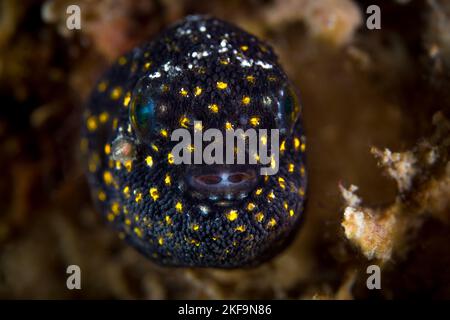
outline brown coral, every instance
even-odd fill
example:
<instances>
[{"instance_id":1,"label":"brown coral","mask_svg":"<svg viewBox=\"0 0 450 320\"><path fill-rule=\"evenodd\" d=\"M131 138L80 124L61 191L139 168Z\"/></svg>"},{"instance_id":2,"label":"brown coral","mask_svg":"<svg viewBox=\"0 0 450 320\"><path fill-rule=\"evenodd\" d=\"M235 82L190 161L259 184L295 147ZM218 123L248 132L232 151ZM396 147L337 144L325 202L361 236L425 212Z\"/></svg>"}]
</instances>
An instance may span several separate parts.
<instances>
[{"instance_id":1,"label":"brown coral","mask_svg":"<svg viewBox=\"0 0 450 320\"><path fill-rule=\"evenodd\" d=\"M398 153L394 153L387 149L383 152L376 148L372 148L372 152L389 176L397 182L399 194L394 203L382 208L373 208L362 205L362 201L355 193L358 187L352 186L348 189L340 186L342 195L347 205L342 223L347 238L358 247L369 260L375 258L385 262L389 260L395 252L400 253L406 249L411 236L420 226L422 221L428 214L446 221L450 216L450 163L448 158L450 153L450 123L440 114L436 114L433 120L436 127L435 134L427 140L419 143L413 150Z\"/></svg>"}]
</instances>

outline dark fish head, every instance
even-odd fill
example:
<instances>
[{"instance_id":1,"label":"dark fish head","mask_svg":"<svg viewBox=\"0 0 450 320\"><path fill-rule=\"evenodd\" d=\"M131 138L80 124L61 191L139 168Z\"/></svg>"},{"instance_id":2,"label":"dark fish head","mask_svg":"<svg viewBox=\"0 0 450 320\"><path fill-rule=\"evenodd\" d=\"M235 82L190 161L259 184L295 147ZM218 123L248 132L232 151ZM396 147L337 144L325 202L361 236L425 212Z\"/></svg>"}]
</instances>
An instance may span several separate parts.
<instances>
[{"instance_id":1,"label":"dark fish head","mask_svg":"<svg viewBox=\"0 0 450 320\"><path fill-rule=\"evenodd\" d=\"M253 36L230 24L214 19L195 16L187 19L166 31L154 45L154 50L164 51L164 46L171 47L166 57L162 57L137 82L132 92L129 118L136 147L135 164L131 173L130 183L133 190L141 190L149 195L143 197L144 204L132 202L130 210L140 210L146 218L142 227L151 234L151 239L142 251L156 253L158 261L171 265L230 267L258 264L280 251L297 227L302 211L306 180L304 162L305 141L302 135L301 113L298 95L278 63L271 48ZM244 144L239 145L236 138L243 136ZM180 138L188 133L189 139ZM230 133L234 134L232 142Z\"/></svg>"}]
</instances>

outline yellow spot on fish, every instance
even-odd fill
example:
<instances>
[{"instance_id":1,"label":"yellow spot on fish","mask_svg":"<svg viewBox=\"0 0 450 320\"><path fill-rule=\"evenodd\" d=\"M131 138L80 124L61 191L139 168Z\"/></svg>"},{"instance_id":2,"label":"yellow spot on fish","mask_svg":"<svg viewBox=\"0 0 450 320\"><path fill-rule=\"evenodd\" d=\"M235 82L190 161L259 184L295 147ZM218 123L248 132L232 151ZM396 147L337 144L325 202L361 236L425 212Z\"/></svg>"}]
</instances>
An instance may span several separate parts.
<instances>
[{"instance_id":1,"label":"yellow spot on fish","mask_svg":"<svg viewBox=\"0 0 450 320\"><path fill-rule=\"evenodd\" d=\"M106 200L106 196L107 197L105 192L103 191L99 191L98 194L98 199L103 202L104 201Z\"/></svg>"},{"instance_id":2,"label":"yellow spot on fish","mask_svg":"<svg viewBox=\"0 0 450 320\"><path fill-rule=\"evenodd\" d=\"M111 209L114 214L117 215L120 213L120 204L117 202L113 202L111 206Z\"/></svg>"},{"instance_id":3,"label":"yellow spot on fish","mask_svg":"<svg viewBox=\"0 0 450 320\"><path fill-rule=\"evenodd\" d=\"M285 150L285 140L283 140L280 146L280 152L284 152Z\"/></svg>"},{"instance_id":4,"label":"yellow spot on fish","mask_svg":"<svg viewBox=\"0 0 450 320\"><path fill-rule=\"evenodd\" d=\"M217 88L221 90L226 89L228 86L228 84L224 82L220 81L219 80L216 84Z\"/></svg>"},{"instance_id":5,"label":"yellow spot on fish","mask_svg":"<svg viewBox=\"0 0 450 320\"><path fill-rule=\"evenodd\" d=\"M200 227L198 224L193 224L192 227L193 232L194 231L198 231Z\"/></svg>"},{"instance_id":6,"label":"yellow spot on fish","mask_svg":"<svg viewBox=\"0 0 450 320\"><path fill-rule=\"evenodd\" d=\"M248 46L247 45L243 45L240 47L242 51L247 51L248 50Z\"/></svg>"},{"instance_id":7,"label":"yellow spot on fish","mask_svg":"<svg viewBox=\"0 0 450 320\"><path fill-rule=\"evenodd\" d=\"M120 87L115 87L111 92L110 96L111 98L111 99L115 100L119 99L122 94L122 88Z\"/></svg>"},{"instance_id":8,"label":"yellow spot on fish","mask_svg":"<svg viewBox=\"0 0 450 320\"><path fill-rule=\"evenodd\" d=\"M103 179L107 186L108 185L109 185L113 183L113 177L111 173L112 172L106 171L103 174Z\"/></svg>"},{"instance_id":9,"label":"yellow spot on fish","mask_svg":"<svg viewBox=\"0 0 450 320\"><path fill-rule=\"evenodd\" d=\"M130 196L130 190L129 186L125 186L123 189L123 193L125 197L125 198L129 198Z\"/></svg>"},{"instance_id":10,"label":"yellow spot on fish","mask_svg":"<svg viewBox=\"0 0 450 320\"><path fill-rule=\"evenodd\" d=\"M233 210L230 210L227 214L226 212L226 217L229 221L233 221L237 219L238 215L238 214L237 210L231 209Z\"/></svg>"},{"instance_id":11,"label":"yellow spot on fish","mask_svg":"<svg viewBox=\"0 0 450 320\"><path fill-rule=\"evenodd\" d=\"M249 204L248 202L247 209L249 211L255 210L253 209L256 207L254 203L250 202Z\"/></svg>"},{"instance_id":12,"label":"yellow spot on fish","mask_svg":"<svg viewBox=\"0 0 450 320\"><path fill-rule=\"evenodd\" d=\"M298 191L299 195L303 197L305 194L305 192L303 188L302 187L298 189L300 190Z\"/></svg>"},{"instance_id":13,"label":"yellow spot on fish","mask_svg":"<svg viewBox=\"0 0 450 320\"><path fill-rule=\"evenodd\" d=\"M93 131L95 131L98 127L98 125L97 120L95 116L91 116L87 119L86 123L88 130L92 132Z\"/></svg>"},{"instance_id":14,"label":"yellow spot on fish","mask_svg":"<svg viewBox=\"0 0 450 320\"><path fill-rule=\"evenodd\" d=\"M131 226L131 220L129 219L125 219L125 224L129 226L130 224Z\"/></svg>"},{"instance_id":15,"label":"yellow spot on fish","mask_svg":"<svg viewBox=\"0 0 450 320\"><path fill-rule=\"evenodd\" d=\"M278 180L279 186L283 189L285 189L286 185L285 179L281 177L279 177Z\"/></svg>"},{"instance_id":16,"label":"yellow spot on fish","mask_svg":"<svg viewBox=\"0 0 450 320\"><path fill-rule=\"evenodd\" d=\"M254 126L258 126L260 124L260 120L259 117L252 117L251 119L250 117L250 121L249 119L251 125Z\"/></svg>"},{"instance_id":17,"label":"yellow spot on fish","mask_svg":"<svg viewBox=\"0 0 450 320\"><path fill-rule=\"evenodd\" d=\"M135 196L135 202L138 203L142 202L143 198L143 197L142 193L138 192Z\"/></svg>"},{"instance_id":18,"label":"yellow spot on fish","mask_svg":"<svg viewBox=\"0 0 450 320\"><path fill-rule=\"evenodd\" d=\"M104 149L105 154L108 155L111 153L111 148L110 144L105 144Z\"/></svg>"},{"instance_id":19,"label":"yellow spot on fish","mask_svg":"<svg viewBox=\"0 0 450 320\"><path fill-rule=\"evenodd\" d=\"M243 232L247 229L246 228L244 225L240 225L236 227L235 230L239 232Z\"/></svg>"},{"instance_id":20,"label":"yellow spot on fish","mask_svg":"<svg viewBox=\"0 0 450 320\"><path fill-rule=\"evenodd\" d=\"M188 91L186 89L182 88L180 90L180 94L185 97L188 95Z\"/></svg>"},{"instance_id":21,"label":"yellow spot on fish","mask_svg":"<svg viewBox=\"0 0 450 320\"><path fill-rule=\"evenodd\" d=\"M268 223L267 226L270 228L274 227L277 223L275 219L273 218L271 218Z\"/></svg>"},{"instance_id":22,"label":"yellow spot on fish","mask_svg":"<svg viewBox=\"0 0 450 320\"><path fill-rule=\"evenodd\" d=\"M264 218L264 214L261 212L260 212L256 214L255 217L255 218L257 222L261 222Z\"/></svg>"},{"instance_id":23,"label":"yellow spot on fish","mask_svg":"<svg viewBox=\"0 0 450 320\"><path fill-rule=\"evenodd\" d=\"M169 186L170 184L171 186L171 178L169 174L166 174L164 181L165 184Z\"/></svg>"},{"instance_id":24,"label":"yellow spot on fish","mask_svg":"<svg viewBox=\"0 0 450 320\"><path fill-rule=\"evenodd\" d=\"M194 129L197 131L201 131L203 128L202 124L200 123L202 122L197 122L196 124L195 122Z\"/></svg>"},{"instance_id":25,"label":"yellow spot on fish","mask_svg":"<svg viewBox=\"0 0 450 320\"><path fill-rule=\"evenodd\" d=\"M146 70L150 69L151 65L151 62L146 62L144 65L144 69Z\"/></svg>"},{"instance_id":26,"label":"yellow spot on fish","mask_svg":"<svg viewBox=\"0 0 450 320\"><path fill-rule=\"evenodd\" d=\"M291 217L295 215L293 214L295 214L293 209L290 209L289 212L289 216L291 216Z\"/></svg>"},{"instance_id":27,"label":"yellow spot on fish","mask_svg":"<svg viewBox=\"0 0 450 320\"><path fill-rule=\"evenodd\" d=\"M250 124L255 127L258 126L259 126L259 121L260 121L259 117L251 117L250 120Z\"/></svg>"},{"instance_id":28,"label":"yellow spot on fish","mask_svg":"<svg viewBox=\"0 0 450 320\"><path fill-rule=\"evenodd\" d=\"M150 187L149 193L151 197L154 201L157 201L159 197L159 193L157 189L158 188L153 187L151 189Z\"/></svg>"},{"instance_id":29,"label":"yellow spot on fish","mask_svg":"<svg viewBox=\"0 0 450 320\"><path fill-rule=\"evenodd\" d=\"M179 122L182 127L187 128L189 124L190 121L189 120L186 116L183 116L181 117Z\"/></svg>"},{"instance_id":30,"label":"yellow spot on fish","mask_svg":"<svg viewBox=\"0 0 450 320\"><path fill-rule=\"evenodd\" d=\"M109 114L107 112L103 112L99 115L99 119L100 123L104 123L107 122L108 118L109 118Z\"/></svg>"},{"instance_id":31,"label":"yellow spot on fish","mask_svg":"<svg viewBox=\"0 0 450 320\"><path fill-rule=\"evenodd\" d=\"M93 153L90 157L88 163L88 167L90 172L96 172L98 167L100 163L100 159L98 154L97 153Z\"/></svg>"},{"instance_id":32,"label":"yellow spot on fish","mask_svg":"<svg viewBox=\"0 0 450 320\"><path fill-rule=\"evenodd\" d=\"M230 130L233 129L233 125L229 122L227 121L225 124L225 128L226 130Z\"/></svg>"},{"instance_id":33,"label":"yellow spot on fish","mask_svg":"<svg viewBox=\"0 0 450 320\"><path fill-rule=\"evenodd\" d=\"M147 165L147 166L152 167L153 165L153 158L151 156L147 156L145 160Z\"/></svg>"},{"instance_id":34,"label":"yellow spot on fish","mask_svg":"<svg viewBox=\"0 0 450 320\"><path fill-rule=\"evenodd\" d=\"M271 201L275 199L275 195L272 190L267 196L268 200Z\"/></svg>"},{"instance_id":35,"label":"yellow spot on fish","mask_svg":"<svg viewBox=\"0 0 450 320\"><path fill-rule=\"evenodd\" d=\"M132 160L129 160L125 161L124 165L127 171L130 172L131 172L132 168L132 164L133 162Z\"/></svg>"},{"instance_id":36,"label":"yellow spot on fish","mask_svg":"<svg viewBox=\"0 0 450 320\"><path fill-rule=\"evenodd\" d=\"M252 75L247 75L246 78L247 81L253 84L255 81L255 77Z\"/></svg>"},{"instance_id":37,"label":"yellow spot on fish","mask_svg":"<svg viewBox=\"0 0 450 320\"><path fill-rule=\"evenodd\" d=\"M115 218L114 214L110 213L108 213L107 216L107 220L110 222L112 222Z\"/></svg>"},{"instance_id":38,"label":"yellow spot on fish","mask_svg":"<svg viewBox=\"0 0 450 320\"><path fill-rule=\"evenodd\" d=\"M131 92L127 92L125 96L123 101L123 105L124 107L128 107L129 104L131 99Z\"/></svg>"},{"instance_id":39,"label":"yellow spot on fish","mask_svg":"<svg viewBox=\"0 0 450 320\"><path fill-rule=\"evenodd\" d=\"M300 173L302 177L303 176L305 175L305 169L303 165L302 165L300 169Z\"/></svg>"},{"instance_id":40,"label":"yellow spot on fish","mask_svg":"<svg viewBox=\"0 0 450 320\"><path fill-rule=\"evenodd\" d=\"M289 163L288 166L288 172L292 173L292 171L293 173L295 169L295 165L293 163Z\"/></svg>"},{"instance_id":41,"label":"yellow spot on fish","mask_svg":"<svg viewBox=\"0 0 450 320\"><path fill-rule=\"evenodd\" d=\"M159 237L158 239L158 243L161 247L164 243L164 241L163 237Z\"/></svg>"},{"instance_id":42,"label":"yellow spot on fish","mask_svg":"<svg viewBox=\"0 0 450 320\"><path fill-rule=\"evenodd\" d=\"M255 192L256 195L258 196L262 194L263 190L262 188L258 188Z\"/></svg>"},{"instance_id":43,"label":"yellow spot on fish","mask_svg":"<svg viewBox=\"0 0 450 320\"><path fill-rule=\"evenodd\" d=\"M142 238L143 235L142 230L137 227L135 227L134 230L133 230L136 235L140 238Z\"/></svg>"},{"instance_id":44,"label":"yellow spot on fish","mask_svg":"<svg viewBox=\"0 0 450 320\"><path fill-rule=\"evenodd\" d=\"M196 88L195 86L194 93L195 96L199 96L202 92L202 88L198 86Z\"/></svg>"},{"instance_id":45,"label":"yellow spot on fish","mask_svg":"<svg viewBox=\"0 0 450 320\"><path fill-rule=\"evenodd\" d=\"M260 140L262 144L262 145L266 145L267 143L267 136L265 135L261 135Z\"/></svg>"},{"instance_id":46,"label":"yellow spot on fish","mask_svg":"<svg viewBox=\"0 0 450 320\"><path fill-rule=\"evenodd\" d=\"M301 144L300 140L296 137L294 139L294 146L295 150L298 150Z\"/></svg>"},{"instance_id":47,"label":"yellow spot on fish","mask_svg":"<svg viewBox=\"0 0 450 320\"><path fill-rule=\"evenodd\" d=\"M172 153L168 153L168 162L169 164L173 164L174 162L174 157Z\"/></svg>"},{"instance_id":48,"label":"yellow spot on fish","mask_svg":"<svg viewBox=\"0 0 450 320\"><path fill-rule=\"evenodd\" d=\"M276 161L274 156L272 154L271 159L270 165L272 169L275 169L277 166L277 161Z\"/></svg>"},{"instance_id":49,"label":"yellow spot on fish","mask_svg":"<svg viewBox=\"0 0 450 320\"><path fill-rule=\"evenodd\" d=\"M159 150L158 146L154 145L156 144L151 144L152 149L157 152L159 152Z\"/></svg>"},{"instance_id":50,"label":"yellow spot on fish","mask_svg":"<svg viewBox=\"0 0 450 320\"><path fill-rule=\"evenodd\" d=\"M160 134L164 137L168 137L168 131L165 129L161 129L160 132Z\"/></svg>"},{"instance_id":51,"label":"yellow spot on fish","mask_svg":"<svg viewBox=\"0 0 450 320\"><path fill-rule=\"evenodd\" d=\"M126 58L123 56L121 56L118 60L119 65L125 65L127 62Z\"/></svg>"},{"instance_id":52,"label":"yellow spot on fish","mask_svg":"<svg viewBox=\"0 0 450 320\"><path fill-rule=\"evenodd\" d=\"M178 212L182 212L183 208L183 206L181 202L177 202L175 206L176 211Z\"/></svg>"},{"instance_id":53,"label":"yellow spot on fish","mask_svg":"<svg viewBox=\"0 0 450 320\"><path fill-rule=\"evenodd\" d=\"M306 148L306 143L302 143L301 146L301 152L305 152Z\"/></svg>"},{"instance_id":54,"label":"yellow spot on fish","mask_svg":"<svg viewBox=\"0 0 450 320\"><path fill-rule=\"evenodd\" d=\"M103 92L106 91L107 87L107 83L104 81L103 81L99 83L97 87L97 89L99 92Z\"/></svg>"},{"instance_id":55,"label":"yellow spot on fish","mask_svg":"<svg viewBox=\"0 0 450 320\"><path fill-rule=\"evenodd\" d=\"M200 242L199 241L195 239L191 239L190 242L192 244L193 244L198 247L199 245L200 247Z\"/></svg>"},{"instance_id":56,"label":"yellow spot on fish","mask_svg":"<svg viewBox=\"0 0 450 320\"><path fill-rule=\"evenodd\" d=\"M208 107L211 112L216 113L219 111L219 106L216 104L210 104Z\"/></svg>"},{"instance_id":57,"label":"yellow spot on fish","mask_svg":"<svg viewBox=\"0 0 450 320\"><path fill-rule=\"evenodd\" d=\"M244 96L241 101L242 101L242 104L247 105L250 103L251 99L249 96Z\"/></svg>"},{"instance_id":58,"label":"yellow spot on fish","mask_svg":"<svg viewBox=\"0 0 450 320\"><path fill-rule=\"evenodd\" d=\"M167 225L171 225L172 224L172 220L170 216L166 215L165 217L165 221Z\"/></svg>"},{"instance_id":59,"label":"yellow spot on fish","mask_svg":"<svg viewBox=\"0 0 450 320\"><path fill-rule=\"evenodd\" d=\"M289 203L285 202L283 204L284 209L288 210L286 209L288 209L288 204Z\"/></svg>"}]
</instances>

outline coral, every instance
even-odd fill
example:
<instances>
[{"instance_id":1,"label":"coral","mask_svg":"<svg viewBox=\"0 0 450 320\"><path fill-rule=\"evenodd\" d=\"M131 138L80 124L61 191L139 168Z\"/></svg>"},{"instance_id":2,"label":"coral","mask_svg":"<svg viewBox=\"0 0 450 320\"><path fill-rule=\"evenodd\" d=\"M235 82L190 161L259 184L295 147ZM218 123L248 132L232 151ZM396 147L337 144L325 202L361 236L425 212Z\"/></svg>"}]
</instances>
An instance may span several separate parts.
<instances>
[{"instance_id":1,"label":"coral","mask_svg":"<svg viewBox=\"0 0 450 320\"><path fill-rule=\"evenodd\" d=\"M445 68L450 68L450 5L448 1L442 0L428 0L427 2L430 8L427 29L425 36L425 44L428 50L429 57L434 60L433 66L436 73L443 73Z\"/></svg>"},{"instance_id":2,"label":"coral","mask_svg":"<svg viewBox=\"0 0 450 320\"><path fill-rule=\"evenodd\" d=\"M360 11L353 1L345 0L278 0L264 12L269 25L275 26L274 27L291 22L300 21L304 22L312 36L323 40L334 45L338 46L346 44L352 39L355 32L362 22L362 16Z\"/></svg>"},{"instance_id":3,"label":"coral","mask_svg":"<svg viewBox=\"0 0 450 320\"><path fill-rule=\"evenodd\" d=\"M434 115L435 133L428 139L420 142L412 150L398 153L387 150L382 151L375 147L371 150L373 155L379 160L379 164L397 184L398 194L393 204L379 208L364 206L361 199L355 193L358 188L352 185L347 189L340 185L341 192L347 206L345 209L342 224L347 238L358 247L368 259L378 259L385 262L391 259L394 254L400 254L408 248L408 241L412 241L411 235L415 233L427 216L433 216L447 222L450 217L450 124L441 113Z\"/></svg>"},{"instance_id":4,"label":"coral","mask_svg":"<svg viewBox=\"0 0 450 320\"><path fill-rule=\"evenodd\" d=\"M92 44L94 48L110 61L116 58L120 54L130 50L138 41L137 37L142 36L143 33L155 32L158 27L157 21L145 18L151 16L156 9L153 1L141 1L134 3L125 0L115 1L110 0L102 1L96 3L88 0L77 1L82 13L81 35L85 38L84 41ZM56 25L58 31L63 37L70 38L77 34L66 28L66 8L73 2L65 0L54 0L52 1L46 1L42 8L41 13L42 19L47 23ZM145 27L138 22L146 20Z\"/></svg>"}]
</instances>

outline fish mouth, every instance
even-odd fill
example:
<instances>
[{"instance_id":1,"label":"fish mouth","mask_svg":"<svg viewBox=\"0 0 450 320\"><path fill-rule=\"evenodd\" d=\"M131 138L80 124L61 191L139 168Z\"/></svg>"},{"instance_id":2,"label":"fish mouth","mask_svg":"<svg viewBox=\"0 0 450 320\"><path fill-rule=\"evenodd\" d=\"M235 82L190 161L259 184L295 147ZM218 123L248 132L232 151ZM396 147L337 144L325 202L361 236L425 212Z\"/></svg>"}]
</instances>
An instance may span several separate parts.
<instances>
[{"instance_id":1,"label":"fish mouth","mask_svg":"<svg viewBox=\"0 0 450 320\"><path fill-rule=\"evenodd\" d=\"M230 206L241 200L247 198L260 182L260 176L258 175L257 166L253 165L218 165L196 166L189 166L185 173L186 192L192 197L198 200L207 200L218 206Z\"/></svg>"}]
</instances>

